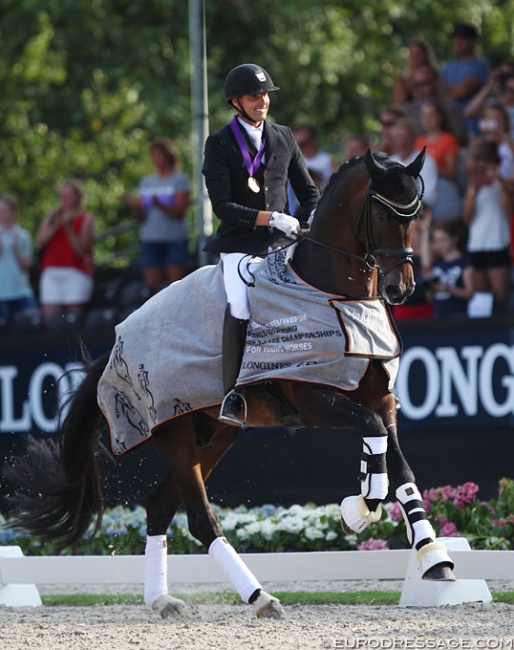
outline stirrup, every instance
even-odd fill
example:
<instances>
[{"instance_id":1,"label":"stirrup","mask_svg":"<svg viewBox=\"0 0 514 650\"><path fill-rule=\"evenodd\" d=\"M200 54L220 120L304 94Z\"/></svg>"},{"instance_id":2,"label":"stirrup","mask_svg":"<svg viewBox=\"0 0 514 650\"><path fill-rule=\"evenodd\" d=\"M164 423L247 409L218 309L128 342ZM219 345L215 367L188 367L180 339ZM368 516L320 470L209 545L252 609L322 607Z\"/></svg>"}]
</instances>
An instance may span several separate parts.
<instances>
[{"instance_id":1,"label":"stirrup","mask_svg":"<svg viewBox=\"0 0 514 650\"><path fill-rule=\"evenodd\" d=\"M234 389L231 389L225 396L221 405L219 417L219 421L229 422L241 426L245 425L247 417L247 406L245 398L241 393ZM243 417L240 417L241 410L243 413Z\"/></svg>"}]
</instances>

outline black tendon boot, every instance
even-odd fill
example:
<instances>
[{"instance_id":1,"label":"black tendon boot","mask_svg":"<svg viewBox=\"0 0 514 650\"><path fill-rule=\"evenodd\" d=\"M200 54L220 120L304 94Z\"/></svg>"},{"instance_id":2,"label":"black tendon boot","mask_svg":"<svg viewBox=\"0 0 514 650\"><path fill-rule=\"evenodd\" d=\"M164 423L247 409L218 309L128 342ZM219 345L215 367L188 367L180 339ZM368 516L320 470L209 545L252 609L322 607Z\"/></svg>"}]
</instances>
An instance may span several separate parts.
<instances>
[{"instance_id":1,"label":"black tendon boot","mask_svg":"<svg viewBox=\"0 0 514 650\"><path fill-rule=\"evenodd\" d=\"M223 376L225 395L221 408L219 417L221 421L229 422L243 427L246 421L247 407L243 391L234 388L240 369L245 345L248 320L237 319L230 314L230 306L227 307L225 314L223 332Z\"/></svg>"}]
</instances>

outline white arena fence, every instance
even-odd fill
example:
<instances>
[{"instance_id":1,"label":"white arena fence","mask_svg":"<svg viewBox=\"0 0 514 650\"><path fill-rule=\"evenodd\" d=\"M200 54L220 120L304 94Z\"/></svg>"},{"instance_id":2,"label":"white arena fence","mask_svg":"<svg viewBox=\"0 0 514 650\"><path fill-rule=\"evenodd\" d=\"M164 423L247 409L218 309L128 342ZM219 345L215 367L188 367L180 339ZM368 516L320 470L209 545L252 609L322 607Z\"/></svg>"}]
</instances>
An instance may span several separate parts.
<instances>
[{"instance_id":1,"label":"white arena fence","mask_svg":"<svg viewBox=\"0 0 514 650\"><path fill-rule=\"evenodd\" d=\"M266 583L288 582L363 580L407 580L417 564L415 552L408 550L382 550L376 551L308 552L242 554L243 559L266 588ZM25 586L30 586L37 592L35 585L84 585L86 594L88 585L142 584L144 573L144 556L24 556L18 547L0 547L0 604L9 605L19 604L17 596L9 598L9 593L18 593ZM465 538L444 538L455 564L457 583L429 583L433 586L462 584L465 589L477 581L494 580L514 581L514 551L471 551ZM168 560L169 587L173 591L173 584L184 583L227 583L225 576L209 555L169 555Z\"/></svg>"}]
</instances>

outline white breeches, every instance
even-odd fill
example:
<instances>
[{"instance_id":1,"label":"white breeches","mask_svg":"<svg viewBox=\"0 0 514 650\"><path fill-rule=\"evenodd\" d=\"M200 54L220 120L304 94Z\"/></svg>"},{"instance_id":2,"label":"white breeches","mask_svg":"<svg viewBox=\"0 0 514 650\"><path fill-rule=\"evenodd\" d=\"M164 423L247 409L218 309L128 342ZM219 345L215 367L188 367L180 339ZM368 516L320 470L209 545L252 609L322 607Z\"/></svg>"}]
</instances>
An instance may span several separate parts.
<instances>
[{"instance_id":1,"label":"white breeches","mask_svg":"<svg viewBox=\"0 0 514 650\"><path fill-rule=\"evenodd\" d=\"M255 271L263 260L263 258L255 257L245 253L221 253L220 256L222 261L224 284L227 296L227 301L230 306L230 312L233 317L242 320L248 320L250 317L250 311L247 290L247 286L241 277L245 280L249 282L253 281L251 273Z\"/></svg>"}]
</instances>

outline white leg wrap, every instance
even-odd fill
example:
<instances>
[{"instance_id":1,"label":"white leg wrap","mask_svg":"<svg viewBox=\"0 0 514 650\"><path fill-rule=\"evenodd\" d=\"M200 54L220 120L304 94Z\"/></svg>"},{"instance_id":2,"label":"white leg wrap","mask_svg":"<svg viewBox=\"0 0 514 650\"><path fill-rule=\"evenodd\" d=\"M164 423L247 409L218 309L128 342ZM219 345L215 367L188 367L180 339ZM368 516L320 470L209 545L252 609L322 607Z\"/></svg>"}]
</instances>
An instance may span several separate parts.
<instances>
[{"instance_id":1,"label":"white leg wrap","mask_svg":"<svg viewBox=\"0 0 514 650\"><path fill-rule=\"evenodd\" d=\"M147 536L145 551L144 597L145 604L151 609L158 598L168 593L167 580L167 541L165 535L157 535L155 536Z\"/></svg>"},{"instance_id":2,"label":"white leg wrap","mask_svg":"<svg viewBox=\"0 0 514 650\"><path fill-rule=\"evenodd\" d=\"M341 504L341 516L343 524L343 529L346 527L356 533L360 533L372 523L379 521L381 517L382 509L380 503L374 512L370 511L365 502L363 496L356 496L346 497Z\"/></svg>"},{"instance_id":3,"label":"white leg wrap","mask_svg":"<svg viewBox=\"0 0 514 650\"><path fill-rule=\"evenodd\" d=\"M396 497L401 505L406 526L407 537L411 546L415 546L421 541L425 539L430 539L434 540L436 536L434 529L426 517L426 514L422 505L422 498L417 486L413 483L407 483L396 489Z\"/></svg>"},{"instance_id":4,"label":"white leg wrap","mask_svg":"<svg viewBox=\"0 0 514 650\"><path fill-rule=\"evenodd\" d=\"M454 568L454 564L449 555L446 547L443 543L437 542L433 542L424 546L418 551L417 556L420 563L422 577L424 577L427 571L433 567L442 563L447 564L452 569Z\"/></svg>"},{"instance_id":5,"label":"white leg wrap","mask_svg":"<svg viewBox=\"0 0 514 650\"><path fill-rule=\"evenodd\" d=\"M382 463L385 464L385 455L387 451L387 436L379 437L363 437L363 456L361 460L361 493L365 498L384 500L388 494L389 482L387 472L381 472L371 471L365 456L383 456Z\"/></svg>"},{"instance_id":6,"label":"white leg wrap","mask_svg":"<svg viewBox=\"0 0 514 650\"><path fill-rule=\"evenodd\" d=\"M259 582L240 557L235 550L224 537L217 537L211 544L209 548L209 553L215 560L222 570L225 575L232 584L244 602L249 604L249 599L255 591L262 588Z\"/></svg>"}]
</instances>

